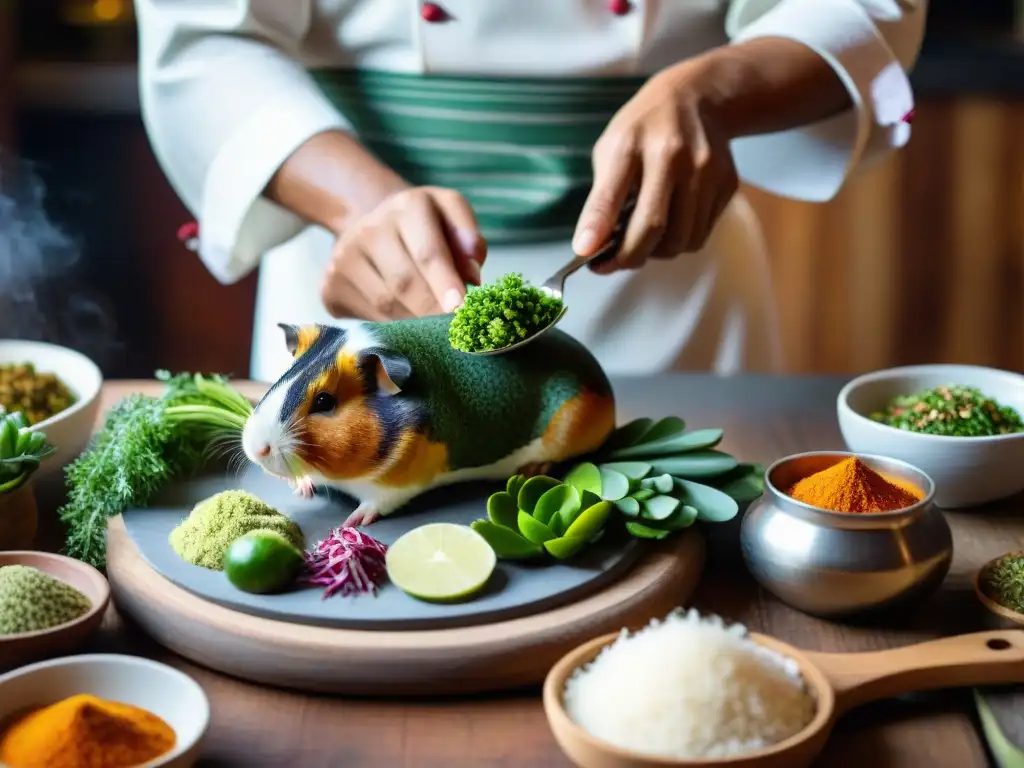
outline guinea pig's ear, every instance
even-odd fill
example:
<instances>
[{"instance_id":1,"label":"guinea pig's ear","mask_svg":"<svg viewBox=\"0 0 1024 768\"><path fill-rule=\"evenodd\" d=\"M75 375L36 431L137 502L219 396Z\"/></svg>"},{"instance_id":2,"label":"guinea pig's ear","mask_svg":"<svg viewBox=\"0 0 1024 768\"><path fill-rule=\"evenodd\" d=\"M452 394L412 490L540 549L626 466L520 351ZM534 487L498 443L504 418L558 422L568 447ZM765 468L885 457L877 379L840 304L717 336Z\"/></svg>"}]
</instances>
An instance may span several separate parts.
<instances>
[{"instance_id":1,"label":"guinea pig's ear","mask_svg":"<svg viewBox=\"0 0 1024 768\"><path fill-rule=\"evenodd\" d=\"M364 371L370 374L370 379L375 382L377 391L390 395L395 395L401 392L403 387L408 380L412 372L411 365L407 358L381 349L369 349L364 351L361 363Z\"/></svg>"},{"instance_id":2,"label":"guinea pig's ear","mask_svg":"<svg viewBox=\"0 0 1024 768\"><path fill-rule=\"evenodd\" d=\"M278 323L278 327L281 328L284 333L286 346L290 355L294 356L298 347L299 339L299 327L292 324Z\"/></svg>"}]
</instances>

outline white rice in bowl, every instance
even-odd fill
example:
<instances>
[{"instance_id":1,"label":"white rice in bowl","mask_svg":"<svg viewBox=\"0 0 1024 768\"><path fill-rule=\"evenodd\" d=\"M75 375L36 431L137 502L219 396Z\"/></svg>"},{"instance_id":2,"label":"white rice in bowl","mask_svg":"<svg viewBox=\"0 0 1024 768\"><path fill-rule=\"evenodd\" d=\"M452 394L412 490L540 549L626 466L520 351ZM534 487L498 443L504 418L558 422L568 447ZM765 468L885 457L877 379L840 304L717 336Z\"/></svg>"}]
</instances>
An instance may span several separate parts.
<instances>
[{"instance_id":1,"label":"white rice in bowl","mask_svg":"<svg viewBox=\"0 0 1024 768\"><path fill-rule=\"evenodd\" d=\"M631 635L625 631L590 663L576 670L566 683L563 700L569 717L593 736L619 748L645 754L678 758L717 757L737 755L776 744L803 730L813 718L817 707L801 676L797 662L750 641L743 625L726 625L719 617L702 618L696 610L677 611Z\"/></svg>"}]
</instances>

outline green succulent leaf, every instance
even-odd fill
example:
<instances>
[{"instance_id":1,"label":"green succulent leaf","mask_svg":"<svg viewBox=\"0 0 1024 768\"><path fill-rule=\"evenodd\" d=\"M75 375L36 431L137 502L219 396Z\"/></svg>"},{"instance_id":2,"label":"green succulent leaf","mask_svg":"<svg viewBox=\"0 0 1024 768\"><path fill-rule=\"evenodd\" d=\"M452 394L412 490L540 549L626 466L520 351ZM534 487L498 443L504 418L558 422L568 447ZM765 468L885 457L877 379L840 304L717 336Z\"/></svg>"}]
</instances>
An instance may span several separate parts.
<instances>
[{"instance_id":1,"label":"green succulent leaf","mask_svg":"<svg viewBox=\"0 0 1024 768\"><path fill-rule=\"evenodd\" d=\"M654 524L658 527L671 531L678 531L690 527L698 518L698 510L694 507L682 503L669 517Z\"/></svg>"},{"instance_id":2,"label":"green succulent leaf","mask_svg":"<svg viewBox=\"0 0 1024 768\"><path fill-rule=\"evenodd\" d=\"M639 501L632 497L626 497L615 502L615 504L622 514L628 517L635 517L639 516L641 510L641 506Z\"/></svg>"},{"instance_id":3,"label":"green succulent leaf","mask_svg":"<svg viewBox=\"0 0 1024 768\"><path fill-rule=\"evenodd\" d=\"M581 509L581 501L579 492L573 486L563 484L554 487L545 492L537 502L533 515L536 520L550 527L556 519L561 520L574 519Z\"/></svg>"},{"instance_id":4,"label":"green succulent leaf","mask_svg":"<svg viewBox=\"0 0 1024 768\"><path fill-rule=\"evenodd\" d=\"M594 463L584 462L573 467L565 477L564 483L574 487L579 493L590 492L600 496L602 486L601 475L600 471Z\"/></svg>"},{"instance_id":5,"label":"green succulent leaf","mask_svg":"<svg viewBox=\"0 0 1024 768\"><path fill-rule=\"evenodd\" d=\"M657 495L657 491L653 489L640 487L642 488L631 493L630 498L634 499L639 502L643 502Z\"/></svg>"},{"instance_id":6,"label":"green succulent leaf","mask_svg":"<svg viewBox=\"0 0 1024 768\"><path fill-rule=\"evenodd\" d=\"M493 523L518 532L518 509L515 499L507 492L498 492L489 496L487 504L487 512L489 520Z\"/></svg>"},{"instance_id":7,"label":"green succulent leaf","mask_svg":"<svg viewBox=\"0 0 1024 768\"><path fill-rule=\"evenodd\" d=\"M764 467L759 464L744 463L738 465L736 469L725 476L714 480L714 486L728 495L741 504L754 501L764 493Z\"/></svg>"},{"instance_id":8,"label":"green succulent leaf","mask_svg":"<svg viewBox=\"0 0 1024 768\"><path fill-rule=\"evenodd\" d=\"M19 434L18 428L10 417L5 417L2 423L0 423L0 458L9 458L15 455Z\"/></svg>"},{"instance_id":9,"label":"green succulent leaf","mask_svg":"<svg viewBox=\"0 0 1024 768\"><path fill-rule=\"evenodd\" d=\"M986 741L992 753L998 768L1024 768L1024 752L1006 735L990 706L979 689L973 689L973 697Z\"/></svg>"},{"instance_id":10,"label":"green succulent leaf","mask_svg":"<svg viewBox=\"0 0 1024 768\"><path fill-rule=\"evenodd\" d=\"M641 437L637 442L643 444L648 444L683 433L685 430L685 423L683 419L675 416L669 416L659 420L650 427Z\"/></svg>"},{"instance_id":11,"label":"green succulent leaf","mask_svg":"<svg viewBox=\"0 0 1024 768\"><path fill-rule=\"evenodd\" d=\"M660 495L652 498L642 504L641 514L644 519L655 521L661 521L670 517L677 509L681 504L680 500L670 496Z\"/></svg>"},{"instance_id":12,"label":"green succulent leaf","mask_svg":"<svg viewBox=\"0 0 1024 768\"><path fill-rule=\"evenodd\" d=\"M26 416L21 411L17 411L8 415L6 418L12 421L17 429L26 428L30 426Z\"/></svg>"},{"instance_id":13,"label":"green succulent leaf","mask_svg":"<svg viewBox=\"0 0 1024 768\"><path fill-rule=\"evenodd\" d=\"M653 419L643 417L629 422L613 431L603 446L603 451L610 451L637 443L651 428L654 424Z\"/></svg>"},{"instance_id":14,"label":"green succulent leaf","mask_svg":"<svg viewBox=\"0 0 1024 768\"><path fill-rule=\"evenodd\" d=\"M672 531L652 527L635 521L628 521L625 525L628 532L633 536L638 538L653 539L657 540L666 538Z\"/></svg>"},{"instance_id":15,"label":"green succulent leaf","mask_svg":"<svg viewBox=\"0 0 1024 768\"><path fill-rule=\"evenodd\" d=\"M506 488L507 493L514 499L518 499L518 496L521 489L526 480L525 476L521 474L517 474L509 478Z\"/></svg>"},{"instance_id":16,"label":"green succulent leaf","mask_svg":"<svg viewBox=\"0 0 1024 768\"><path fill-rule=\"evenodd\" d=\"M562 560L572 557L585 547L588 542L586 538L563 536L544 542L544 546L547 552L557 559Z\"/></svg>"},{"instance_id":17,"label":"green succulent leaf","mask_svg":"<svg viewBox=\"0 0 1024 768\"><path fill-rule=\"evenodd\" d=\"M541 544L551 539L556 538L556 534L546 525L533 517L521 508L518 513L518 527L521 534L527 541L536 544Z\"/></svg>"},{"instance_id":18,"label":"green succulent leaf","mask_svg":"<svg viewBox=\"0 0 1024 768\"><path fill-rule=\"evenodd\" d=\"M544 493L560 484L560 482L554 478L544 475L539 475L526 480L523 484L518 494L517 499L518 508L532 515L536 506L537 502Z\"/></svg>"},{"instance_id":19,"label":"green succulent leaf","mask_svg":"<svg viewBox=\"0 0 1024 768\"><path fill-rule=\"evenodd\" d=\"M738 504L734 499L719 489L677 477L676 482L685 493L684 502L697 509L699 519L709 522L725 522L735 517L738 512Z\"/></svg>"},{"instance_id":20,"label":"green succulent leaf","mask_svg":"<svg viewBox=\"0 0 1024 768\"><path fill-rule=\"evenodd\" d=\"M711 448L722 440L723 430L719 429L705 429L666 437L652 442L644 442L640 444L620 449L612 453L610 457L614 459L651 458L661 456L668 456Z\"/></svg>"},{"instance_id":21,"label":"green succulent leaf","mask_svg":"<svg viewBox=\"0 0 1024 768\"><path fill-rule=\"evenodd\" d=\"M510 560L530 559L542 555L544 550L541 546L530 542L518 533L502 525L496 524L488 520L476 520L469 526L486 540L498 558Z\"/></svg>"},{"instance_id":22,"label":"green succulent leaf","mask_svg":"<svg viewBox=\"0 0 1024 768\"><path fill-rule=\"evenodd\" d=\"M642 481L642 489L653 491L659 494L668 494L672 492L675 486L674 478L669 473L647 478Z\"/></svg>"},{"instance_id":23,"label":"green succulent leaf","mask_svg":"<svg viewBox=\"0 0 1024 768\"><path fill-rule=\"evenodd\" d=\"M735 469L738 465L738 461L730 455L713 450L695 452L679 456L652 459L651 463L653 472L669 474L677 478L681 477L690 478L707 478L719 476Z\"/></svg>"},{"instance_id":24,"label":"green succulent leaf","mask_svg":"<svg viewBox=\"0 0 1024 768\"><path fill-rule=\"evenodd\" d=\"M601 470L601 476L602 482L601 499L609 501L615 501L628 495L632 489L629 479L621 473L611 470Z\"/></svg>"},{"instance_id":25,"label":"green succulent leaf","mask_svg":"<svg viewBox=\"0 0 1024 768\"><path fill-rule=\"evenodd\" d=\"M647 476L651 470L651 465L647 463L637 461L635 462L619 462L601 463L600 469L618 472L624 475L629 479L634 481L641 480Z\"/></svg>"},{"instance_id":26,"label":"green succulent leaf","mask_svg":"<svg viewBox=\"0 0 1024 768\"><path fill-rule=\"evenodd\" d=\"M565 537L577 537L585 540L590 538L603 528L615 506L609 501L604 501L582 511L573 523L565 532Z\"/></svg>"},{"instance_id":27,"label":"green succulent leaf","mask_svg":"<svg viewBox=\"0 0 1024 768\"><path fill-rule=\"evenodd\" d=\"M583 491L581 495L581 509L586 509L602 500L599 493L588 491Z\"/></svg>"}]
</instances>

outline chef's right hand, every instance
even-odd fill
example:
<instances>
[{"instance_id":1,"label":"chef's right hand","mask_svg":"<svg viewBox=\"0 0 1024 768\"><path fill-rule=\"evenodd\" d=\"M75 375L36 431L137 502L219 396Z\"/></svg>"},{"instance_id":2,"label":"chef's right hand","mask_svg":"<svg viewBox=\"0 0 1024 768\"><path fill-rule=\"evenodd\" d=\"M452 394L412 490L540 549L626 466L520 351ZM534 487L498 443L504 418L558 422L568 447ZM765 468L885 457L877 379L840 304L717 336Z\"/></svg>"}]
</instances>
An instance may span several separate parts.
<instances>
[{"instance_id":1,"label":"chef's right hand","mask_svg":"<svg viewBox=\"0 0 1024 768\"><path fill-rule=\"evenodd\" d=\"M321 287L321 298L333 317L356 317L376 321L449 313L455 310L465 297L465 282L480 285L480 268L486 256L486 245L471 207L457 191L435 187L413 187L393 194L345 228L338 238Z\"/></svg>"}]
</instances>

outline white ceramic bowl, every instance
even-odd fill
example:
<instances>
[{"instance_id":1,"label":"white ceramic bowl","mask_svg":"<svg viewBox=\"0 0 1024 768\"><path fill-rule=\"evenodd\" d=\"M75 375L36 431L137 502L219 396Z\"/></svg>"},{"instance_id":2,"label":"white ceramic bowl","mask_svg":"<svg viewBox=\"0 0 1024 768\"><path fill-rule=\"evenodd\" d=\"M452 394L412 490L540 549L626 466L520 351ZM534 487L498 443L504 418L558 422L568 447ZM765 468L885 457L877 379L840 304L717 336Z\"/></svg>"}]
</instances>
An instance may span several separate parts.
<instances>
[{"instance_id":1,"label":"white ceramic bowl","mask_svg":"<svg viewBox=\"0 0 1024 768\"><path fill-rule=\"evenodd\" d=\"M55 446L55 452L43 462L33 477L37 482L52 477L81 453L89 441L100 404L100 395L103 379L98 366L78 351L48 343L16 340L0 340L0 364L32 363L38 372L55 374L75 394L76 402L65 410L33 426L33 430L44 431L50 443Z\"/></svg>"},{"instance_id":2,"label":"white ceramic bowl","mask_svg":"<svg viewBox=\"0 0 1024 768\"><path fill-rule=\"evenodd\" d=\"M885 455L905 461L918 467L931 476L936 486L935 501L938 506L949 509L975 506L1007 497L1024 490L1024 433L979 437L953 437L915 433L887 426L870 419L870 413L881 410L892 397L947 384L974 386L989 397L1024 414L1024 376L1006 371L969 365L935 364L893 368L859 376L844 386L837 398L837 413L840 429L847 446L851 452Z\"/></svg>"},{"instance_id":3,"label":"white ceramic bowl","mask_svg":"<svg viewBox=\"0 0 1024 768\"><path fill-rule=\"evenodd\" d=\"M190 768L197 761L210 716L209 702L202 688L188 676L164 664L135 656L98 654L65 657L23 667L0 677L0 723L8 725L9 719L26 710L48 706L77 694L91 694L101 698L143 708L162 718L176 733L176 745L171 751L139 768Z\"/></svg>"}]
</instances>

